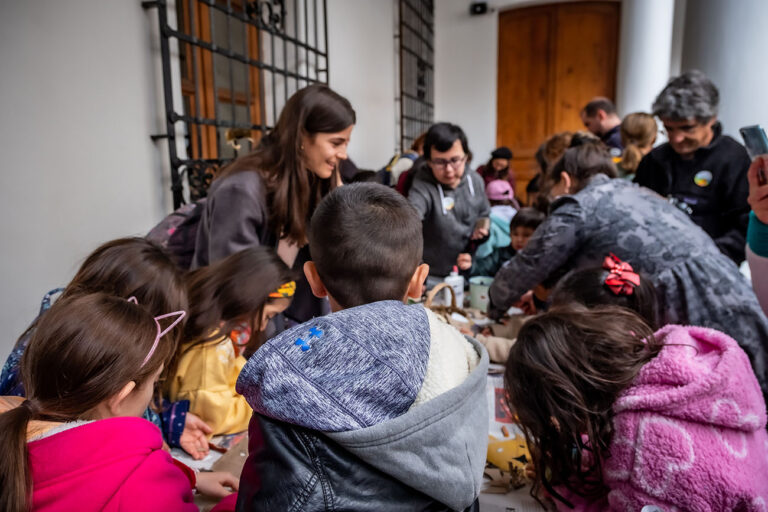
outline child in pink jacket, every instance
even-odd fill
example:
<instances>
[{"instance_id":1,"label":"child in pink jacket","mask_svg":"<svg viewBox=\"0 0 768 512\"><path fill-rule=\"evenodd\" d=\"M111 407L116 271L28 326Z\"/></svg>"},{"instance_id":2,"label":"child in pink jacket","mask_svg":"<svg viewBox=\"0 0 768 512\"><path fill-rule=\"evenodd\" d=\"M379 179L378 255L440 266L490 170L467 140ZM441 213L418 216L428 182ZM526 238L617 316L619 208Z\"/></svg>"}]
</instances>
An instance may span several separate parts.
<instances>
[{"instance_id":1,"label":"child in pink jacket","mask_svg":"<svg viewBox=\"0 0 768 512\"><path fill-rule=\"evenodd\" d=\"M768 503L768 439L765 403L747 357L734 339L712 329L667 325L654 335L643 321L631 311L614 307L600 307L589 310L574 306L557 308L524 324L508 359L505 378L510 402L526 433L536 473L533 494L545 489L561 510L604 510L639 511L648 504L666 510L765 510Z\"/></svg>"},{"instance_id":2,"label":"child in pink jacket","mask_svg":"<svg viewBox=\"0 0 768 512\"><path fill-rule=\"evenodd\" d=\"M173 341L163 336L183 318L184 311L154 317L134 300L96 293L62 298L41 318L20 363L28 399L10 397L0 400L0 507L5 512L79 510L196 511L191 491L196 476L187 468L177 466L162 448L162 437L157 427L140 417L151 399L157 379L175 349ZM227 494L223 486L237 487L236 480L223 474L208 474L198 482L198 487L220 496Z\"/></svg>"}]
</instances>

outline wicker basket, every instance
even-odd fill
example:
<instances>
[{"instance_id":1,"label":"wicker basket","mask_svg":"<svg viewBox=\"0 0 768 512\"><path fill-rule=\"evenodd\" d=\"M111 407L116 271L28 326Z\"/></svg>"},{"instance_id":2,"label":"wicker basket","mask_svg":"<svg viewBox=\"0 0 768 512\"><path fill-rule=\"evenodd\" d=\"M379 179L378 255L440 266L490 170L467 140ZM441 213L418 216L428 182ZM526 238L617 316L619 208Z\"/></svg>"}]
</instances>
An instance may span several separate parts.
<instances>
[{"instance_id":1,"label":"wicker basket","mask_svg":"<svg viewBox=\"0 0 768 512\"><path fill-rule=\"evenodd\" d=\"M427 294L424 306L432 311L440 318L450 325L455 327L470 328L473 326L472 316L465 310L457 306L455 293L452 287L446 283L440 283L431 290ZM434 298L444 289L449 290L451 301L451 305L433 305ZM467 319L467 323L455 321L452 317L453 312L461 315Z\"/></svg>"}]
</instances>

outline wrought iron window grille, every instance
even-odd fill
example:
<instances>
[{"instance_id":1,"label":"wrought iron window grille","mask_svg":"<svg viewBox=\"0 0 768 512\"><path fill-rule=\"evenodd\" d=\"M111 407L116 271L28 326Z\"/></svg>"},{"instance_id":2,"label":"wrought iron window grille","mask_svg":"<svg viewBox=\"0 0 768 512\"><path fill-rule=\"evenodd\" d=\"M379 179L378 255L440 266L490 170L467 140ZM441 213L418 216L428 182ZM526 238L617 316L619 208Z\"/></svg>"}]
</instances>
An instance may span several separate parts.
<instances>
[{"instance_id":1,"label":"wrought iron window grille","mask_svg":"<svg viewBox=\"0 0 768 512\"><path fill-rule=\"evenodd\" d=\"M311 83L328 83L327 0L157 0L142 2L143 8L156 8L160 35L165 115L165 133L151 136L153 140L167 139L170 163L174 209L187 202L183 192L185 180L192 201L205 196L211 181L218 169L239 155L248 153L274 124L282 106L293 93Z\"/></svg>"},{"instance_id":2,"label":"wrought iron window grille","mask_svg":"<svg viewBox=\"0 0 768 512\"><path fill-rule=\"evenodd\" d=\"M400 79L400 144L403 151L407 151L414 139L427 130L434 121L434 7L433 0L399 0L398 20Z\"/></svg>"}]
</instances>

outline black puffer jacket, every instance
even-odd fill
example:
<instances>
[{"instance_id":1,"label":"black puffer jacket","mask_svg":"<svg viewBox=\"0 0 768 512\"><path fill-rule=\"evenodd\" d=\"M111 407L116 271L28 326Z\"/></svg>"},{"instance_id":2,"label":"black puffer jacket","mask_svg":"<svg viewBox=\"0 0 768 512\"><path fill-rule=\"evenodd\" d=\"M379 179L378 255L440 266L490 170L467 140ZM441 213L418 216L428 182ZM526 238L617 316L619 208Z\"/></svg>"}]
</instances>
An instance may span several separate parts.
<instances>
[{"instance_id":1,"label":"black puffer jacket","mask_svg":"<svg viewBox=\"0 0 768 512\"><path fill-rule=\"evenodd\" d=\"M252 483L242 486L238 496L237 511L333 511L337 512L422 511L451 511L449 507L365 463L334 442L318 432L284 423L254 414L249 429L249 456L240 480ZM476 512L480 509L476 501L466 512Z\"/></svg>"}]
</instances>

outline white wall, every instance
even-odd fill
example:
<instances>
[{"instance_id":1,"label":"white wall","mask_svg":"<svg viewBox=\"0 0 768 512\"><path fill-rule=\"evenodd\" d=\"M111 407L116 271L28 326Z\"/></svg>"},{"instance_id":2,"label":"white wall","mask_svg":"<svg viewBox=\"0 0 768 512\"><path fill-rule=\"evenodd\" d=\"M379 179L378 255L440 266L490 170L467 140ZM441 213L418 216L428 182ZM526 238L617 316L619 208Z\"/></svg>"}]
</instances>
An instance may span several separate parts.
<instances>
[{"instance_id":1,"label":"white wall","mask_svg":"<svg viewBox=\"0 0 768 512\"><path fill-rule=\"evenodd\" d=\"M43 293L68 282L85 256L103 241L122 236L144 234L172 208L168 185L167 142L153 143L148 136L165 130L156 10L142 10L139 0L37 0L26 2L3 1L0 6L0 148L4 166L0 179L0 237L3 241L0 277L0 357L3 361L16 338L37 313ZM395 149L395 111L394 0L328 0L328 19L331 86L349 99L357 111L358 121L349 153L360 167L378 168L387 162Z\"/></svg>"},{"instance_id":2,"label":"white wall","mask_svg":"<svg viewBox=\"0 0 768 512\"><path fill-rule=\"evenodd\" d=\"M470 148L474 155L473 168L485 162L496 145L497 49L498 12L494 12L480 16L469 16L469 0L439 0L434 3L435 15L435 120L455 123L462 127L467 136Z\"/></svg>"},{"instance_id":3,"label":"white wall","mask_svg":"<svg viewBox=\"0 0 768 512\"><path fill-rule=\"evenodd\" d=\"M357 113L357 122L349 149L349 155L359 168L378 169L387 164L395 151L395 56L393 48L394 29L393 25L395 0L328 0L329 85L349 100Z\"/></svg>"},{"instance_id":4,"label":"white wall","mask_svg":"<svg viewBox=\"0 0 768 512\"><path fill-rule=\"evenodd\" d=\"M3 242L0 270L0 356L4 360L17 336L36 315L42 295L51 288L67 283L83 258L101 242L124 235L145 233L170 208L161 161L165 156L148 137L159 130L156 113L162 111L162 104L156 101L155 63L150 46L150 30L156 23L154 13L144 13L138 1L40 0L24 2L7 1L0 4L0 154L4 158L0 182L0 238Z\"/></svg>"},{"instance_id":5,"label":"white wall","mask_svg":"<svg viewBox=\"0 0 768 512\"><path fill-rule=\"evenodd\" d=\"M720 114L725 132L741 140L737 130L744 125L757 124L768 125L768 68L764 65L768 51L768 3L763 0L741 0L737 2L725 0L687 0L686 23L682 63L682 70L699 69L706 73L720 90Z\"/></svg>"}]
</instances>

